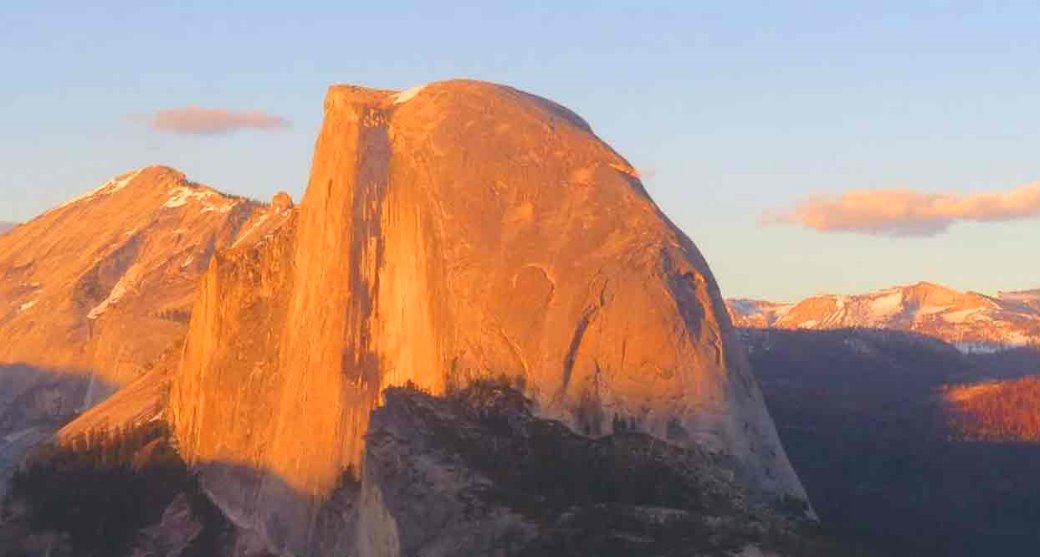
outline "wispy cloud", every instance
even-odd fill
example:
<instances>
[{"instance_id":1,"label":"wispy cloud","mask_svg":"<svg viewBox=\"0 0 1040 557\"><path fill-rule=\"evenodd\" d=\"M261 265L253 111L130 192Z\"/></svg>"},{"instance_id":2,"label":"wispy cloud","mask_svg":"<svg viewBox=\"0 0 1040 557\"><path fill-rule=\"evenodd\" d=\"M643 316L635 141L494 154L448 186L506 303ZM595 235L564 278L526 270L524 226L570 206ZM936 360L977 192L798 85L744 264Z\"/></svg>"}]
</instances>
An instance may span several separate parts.
<instances>
[{"instance_id":1,"label":"wispy cloud","mask_svg":"<svg viewBox=\"0 0 1040 557\"><path fill-rule=\"evenodd\" d=\"M999 222L1040 216L1040 181L1002 192L984 192L964 194L922 192L909 189L850 190L838 196L812 196L786 211L766 211L759 220L764 225L797 224L823 232L848 232L877 235L902 236L932 236L945 232L951 224L960 221Z\"/></svg>"},{"instance_id":2,"label":"wispy cloud","mask_svg":"<svg viewBox=\"0 0 1040 557\"><path fill-rule=\"evenodd\" d=\"M220 135L247 128L268 130L288 127L289 123L285 118L259 111L243 111L190 106L179 108L161 109L150 115L132 118L143 121L153 130L167 133L197 135Z\"/></svg>"}]
</instances>

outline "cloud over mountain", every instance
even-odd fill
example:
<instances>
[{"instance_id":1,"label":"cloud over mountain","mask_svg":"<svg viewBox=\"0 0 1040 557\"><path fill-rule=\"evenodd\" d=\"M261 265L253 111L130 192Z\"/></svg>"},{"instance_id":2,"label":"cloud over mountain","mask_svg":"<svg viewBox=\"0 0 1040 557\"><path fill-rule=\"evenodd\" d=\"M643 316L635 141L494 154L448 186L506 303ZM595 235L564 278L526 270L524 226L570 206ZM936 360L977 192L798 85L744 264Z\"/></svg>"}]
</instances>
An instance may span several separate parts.
<instances>
[{"instance_id":1,"label":"cloud over mountain","mask_svg":"<svg viewBox=\"0 0 1040 557\"><path fill-rule=\"evenodd\" d=\"M260 111L245 111L189 106L188 107L161 109L152 114L139 119L144 121L153 130L168 133L194 135L220 135L247 128L268 130L288 127L289 123L285 118Z\"/></svg>"},{"instance_id":2,"label":"cloud over mountain","mask_svg":"<svg viewBox=\"0 0 1040 557\"><path fill-rule=\"evenodd\" d=\"M797 203L794 208L786 211L766 211L759 220L763 225L798 224L823 232L848 232L877 235L900 236L932 236L945 232L951 224L960 221L999 222L1040 216L1040 181L1001 192L982 192L965 194L920 192L908 188L847 191L836 197L816 195Z\"/></svg>"}]
</instances>

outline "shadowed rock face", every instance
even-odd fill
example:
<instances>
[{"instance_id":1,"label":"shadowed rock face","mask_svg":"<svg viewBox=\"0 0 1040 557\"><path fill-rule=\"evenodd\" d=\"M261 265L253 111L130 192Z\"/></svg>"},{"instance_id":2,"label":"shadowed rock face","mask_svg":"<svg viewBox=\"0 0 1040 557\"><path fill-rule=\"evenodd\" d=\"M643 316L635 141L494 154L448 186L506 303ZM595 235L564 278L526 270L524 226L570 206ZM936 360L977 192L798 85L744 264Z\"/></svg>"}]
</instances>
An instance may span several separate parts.
<instances>
[{"instance_id":1,"label":"shadowed rock face","mask_svg":"<svg viewBox=\"0 0 1040 557\"><path fill-rule=\"evenodd\" d=\"M217 500L238 521L263 531L275 546L304 548L319 508L349 465L360 466L370 411L379 404L381 389L409 381L436 394L486 376L506 375L520 380L541 414L592 436L609 433L618 420L676 444L708 448L734 460L747 487L764 494L804 497L734 335L714 278L693 243L668 221L648 197L632 166L594 135L584 121L559 105L510 88L472 81L450 81L398 93L344 86L329 89L309 185L295 222L256 247L218 256L206 277L194 309L183 360L171 394L171 414L180 448L193 464L232 463L263 471L256 479L207 483Z\"/></svg>"},{"instance_id":2,"label":"shadowed rock face","mask_svg":"<svg viewBox=\"0 0 1040 557\"><path fill-rule=\"evenodd\" d=\"M224 194L188 180L183 174L167 167L153 166L120 175L89 193L72 200L0 236L0 360L0 364L18 364L90 374L116 387L137 377L144 367L185 334L196 287L214 252L253 237L282 218L286 210L270 209L262 204ZM107 393L87 391L88 403L102 398Z\"/></svg>"},{"instance_id":3,"label":"shadowed rock face","mask_svg":"<svg viewBox=\"0 0 1040 557\"><path fill-rule=\"evenodd\" d=\"M384 390L384 405L371 414L357 521L360 526L357 553L360 557L396 555L455 556L459 555L542 556L585 555L609 556L720 555L845 555L805 527L813 523L795 509L764 505L750 500L727 461L699 448L682 449L644 434L621 431L594 440L574 433L558 422L533 418L520 394L491 382L482 382L440 399L402 387Z\"/></svg>"},{"instance_id":4,"label":"shadowed rock face","mask_svg":"<svg viewBox=\"0 0 1040 557\"><path fill-rule=\"evenodd\" d=\"M56 430L79 410L90 383L89 376L64 373L58 370L46 370L24 365L0 365L0 501L6 495L9 477L18 467L26 453L52 436Z\"/></svg>"}]
</instances>

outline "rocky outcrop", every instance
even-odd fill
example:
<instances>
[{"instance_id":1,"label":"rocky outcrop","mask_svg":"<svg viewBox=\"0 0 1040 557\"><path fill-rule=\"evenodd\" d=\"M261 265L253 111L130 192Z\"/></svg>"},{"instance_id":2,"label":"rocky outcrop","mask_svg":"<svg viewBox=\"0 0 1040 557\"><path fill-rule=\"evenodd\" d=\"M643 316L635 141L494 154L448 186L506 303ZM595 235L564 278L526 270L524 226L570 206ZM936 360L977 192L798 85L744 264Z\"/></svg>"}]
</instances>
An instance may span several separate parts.
<instances>
[{"instance_id":1,"label":"rocky outcrop","mask_svg":"<svg viewBox=\"0 0 1040 557\"><path fill-rule=\"evenodd\" d=\"M289 194L285 192L278 192L273 196L271 206L280 211L286 211L293 208L294 206L293 200Z\"/></svg>"},{"instance_id":2,"label":"rocky outcrop","mask_svg":"<svg viewBox=\"0 0 1040 557\"><path fill-rule=\"evenodd\" d=\"M350 469L360 469L369 417L385 388L407 382L441 394L483 377L505 375L520 382L540 414L593 437L611 433L617 422L682 447L699 447L730 458L748 490L771 496L805 497L798 480L788 463L707 264L689 239L668 221L648 197L633 167L594 135L584 120L555 103L504 86L453 80L399 93L335 85L328 92L310 180L295 222L254 247L234 249L214 259L196 301L183 358L171 395L170 414L182 454L202 471L207 488L236 524L254 529L283 551L302 552L313 540L322 507Z\"/></svg>"}]
</instances>

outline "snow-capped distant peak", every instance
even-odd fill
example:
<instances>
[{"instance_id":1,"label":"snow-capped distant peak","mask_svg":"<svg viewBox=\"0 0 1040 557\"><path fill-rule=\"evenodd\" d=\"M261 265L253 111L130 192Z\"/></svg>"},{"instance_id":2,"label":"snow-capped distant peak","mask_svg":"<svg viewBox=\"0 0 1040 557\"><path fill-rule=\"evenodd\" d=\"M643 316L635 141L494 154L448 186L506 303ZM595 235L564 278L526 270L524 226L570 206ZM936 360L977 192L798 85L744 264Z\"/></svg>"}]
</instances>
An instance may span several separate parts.
<instances>
[{"instance_id":1,"label":"snow-capped distant peak","mask_svg":"<svg viewBox=\"0 0 1040 557\"><path fill-rule=\"evenodd\" d=\"M921 282L915 284L852 295L823 295L806 299L783 310L770 312L766 309L776 305L769 302L731 299L728 303L736 325L746 327L769 327L789 329L873 328L912 331L950 342L964 351L994 350L1032 344L1040 345L1040 291L1008 294L1004 293L992 297L972 292L961 292L935 283Z\"/></svg>"},{"instance_id":2,"label":"snow-capped distant peak","mask_svg":"<svg viewBox=\"0 0 1040 557\"><path fill-rule=\"evenodd\" d=\"M869 299L868 308L870 317L874 319L884 319L895 315L905 310L903 293L901 289L891 289L889 290L880 292Z\"/></svg>"},{"instance_id":3,"label":"snow-capped distant peak","mask_svg":"<svg viewBox=\"0 0 1040 557\"><path fill-rule=\"evenodd\" d=\"M741 315L748 315L759 311L761 302L757 300L747 299L731 299L729 302L729 306L734 313Z\"/></svg>"},{"instance_id":4,"label":"snow-capped distant peak","mask_svg":"<svg viewBox=\"0 0 1040 557\"><path fill-rule=\"evenodd\" d=\"M731 299L726 301L727 307L734 322L748 326L759 327L766 327L772 325L776 320L784 315L793 305L750 299Z\"/></svg>"}]
</instances>

